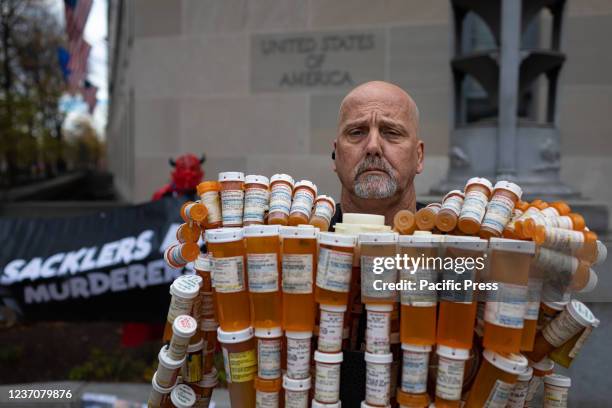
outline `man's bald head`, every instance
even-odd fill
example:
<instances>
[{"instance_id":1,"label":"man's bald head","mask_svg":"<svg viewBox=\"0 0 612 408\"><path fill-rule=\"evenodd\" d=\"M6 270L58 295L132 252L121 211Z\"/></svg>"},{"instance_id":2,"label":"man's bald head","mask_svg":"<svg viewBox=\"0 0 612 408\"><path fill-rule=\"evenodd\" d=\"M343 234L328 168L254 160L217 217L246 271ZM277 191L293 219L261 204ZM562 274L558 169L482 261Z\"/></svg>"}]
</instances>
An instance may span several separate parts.
<instances>
[{"instance_id":1,"label":"man's bald head","mask_svg":"<svg viewBox=\"0 0 612 408\"><path fill-rule=\"evenodd\" d=\"M362 84L351 91L343 100L339 110L337 135L334 145L336 159L334 165L343 187L343 197L348 197L354 202L360 202L362 207L356 209L365 211L370 204L373 208L382 204L380 200L400 202L410 196L414 198L414 176L422 171L424 146L419 137L419 112L415 102L406 91L395 85L381 81L373 81Z\"/></svg>"},{"instance_id":2,"label":"man's bald head","mask_svg":"<svg viewBox=\"0 0 612 408\"><path fill-rule=\"evenodd\" d=\"M411 124L418 138L419 124L419 111L415 102L407 92L398 86L388 82L382 81L371 81L362 84L350 91L341 102L338 117L338 123L341 123L346 112L354 109L362 105L371 105L377 103L386 105L399 114L404 119Z\"/></svg>"}]
</instances>

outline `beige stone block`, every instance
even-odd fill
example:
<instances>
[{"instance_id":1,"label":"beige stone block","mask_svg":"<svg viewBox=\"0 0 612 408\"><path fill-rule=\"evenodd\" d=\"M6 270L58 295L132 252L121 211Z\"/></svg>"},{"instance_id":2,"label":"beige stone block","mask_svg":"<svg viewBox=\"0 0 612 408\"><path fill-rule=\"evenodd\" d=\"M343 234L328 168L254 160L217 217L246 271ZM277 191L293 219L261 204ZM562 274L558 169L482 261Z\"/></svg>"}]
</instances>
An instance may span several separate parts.
<instances>
[{"instance_id":1,"label":"beige stone block","mask_svg":"<svg viewBox=\"0 0 612 408\"><path fill-rule=\"evenodd\" d=\"M181 3L178 1L156 0L129 0L135 2L131 5L133 8L134 37L162 36L176 35L181 32ZM133 24L128 18L127 24Z\"/></svg>"},{"instance_id":2,"label":"beige stone block","mask_svg":"<svg viewBox=\"0 0 612 408\"><path fill-rule=\"evenodd\" d=\"M180 134L181 128L179 106L179 100L175 99L146 99L144 98L135 100L134 115L134 133L135 149L138 155L146 156L157 155L176 156L179 151L178 137Z\"/></svg>"},{"instance_id":3,"label":"beige stone block","mask_svg":"<svg viewBox=\"0 0 612 408\"><path fill-rule=\"evenodd\" d=\"M237 156L266 153L287 154L299 154L308 152L308 99L306 95L270 95L261 96L194 99L184 99L181 103L181 117L182 129L180 141L181 149L186 151L202 149L214 156Z\"/></svg>"},{"instance_id":4,"label":"beige stone block","mask_svg":"<svg viewBox=\"0 0 612 408\"><path fill-rule=\"evenodd\" d=\"M428 195L431 189L447 176L448 166L449 163L448 156L443 155L425 154L424 169L422 173L416 176L414 182L417 199L418 200L420 195Z\"/></svg>"},{"instance_id":5,"label":"beige stone block","mask_svg":"<svg viewBox=\"0 0 612 408\"><path fill-rule=\"evenodd\" d=\"M434 89L450 89L450 80L451 74L449 61L451 57L449 46L450 27L445 24L429 24L431 25L399 26L390 28L389 39L390 43L389 56L389 80L410 91L421 89L429 90Z\"/></svg>"},{"instance_id":6,"label":"beige stone block","mask_svg":"<svg viewBox=\"0 0 612 408\"><path fill-rule=\"evenodd\" d=\"M199 150L206 153L206 161L203 167L205 174L205 180L218 180L218 176L219 172L234 171L246 172L246 155L242 156L214 156L207 153L205 149L201 149ZM235 152L238 154L241 152Z\"/></svg>"},{"instance_id":7,"label":"beige stone block","mask_svg":"<svg viewBox=\"0 0 612 408\"><path fill-rule=\"evenodd\" d=\"M612 3L608 0L580 0L576 1L570 1L566 3L566 10L569 16L571 17L579 15L612 15Z\"/></svg>"},{"instance_id":8,"label":"beige stone block","mask_svg":"<svg viewBox=\"0 0 612 408\"><path fill-rule=\"evenodd\" d=\"M612 144L610 140L612 133L612 86L572 86L568 85L561 88L558 114L561 137L561 157L568 155L598 156L612 153Z\"/></svg>"},{"instance_id":9,"label":"beige stone block","mask_svg":"<svg viewBox=\"0 0 612 408\"><path fill-rule=\"evenodd\" d=\"M564 27L563 51L568 55L562 73L562 83L571 85L578 84L612 85L612 78L610 74L612 70L612 55L608 42L612 35L612 15L599 15L595 16L584 16L567 18Z\"/></svg>"},{"instance_id":10,"label":"beige stone block","mask_svg":"<svg viewBox=\"0 0 612 408\"><path fill-rule=\"evenodd\" d=\"M309 2L300 0L259 0L255 1L247 1L247 30L262 30L281 29L296 30L306 28L308 17L308 8Z\"/></svg>"},{"instance_id":11,"label":"beige stone block","mask_svg":"<svg viewBox=\"0 0 612 408\"><path fill-rule=\"evenodd\" d=\"M247 0L182 0L182 25L183 33L189 35L198 34L227 32L244 30L247 18Z\"/></svg>"},{"instance_id":12,"label":"beige stone block","mask_svg":"<svg viewBox=\"0 0 612 408\"><path fill-rule=\"evenodd\" d=\"M238 33L228 35L215 35L200 37L169 37L142 39L136 41L132 56L135 72L134 78L136 97L174 97L197 96L213 93L222 93L231 94L248 92L248 45L246 36Z\"/></svg>"},{"instance_id":13,"label":"beige stone block","mask_svg":"<svg viewBox=\"0 0 612 408\"><path fill-rule=\"evenodd\" d=\"M360 0L310 0L310 23L312 27L332 27L390 23L406 23L419 25L429 22L448 23L450 6L446 0L432 0L428 1L416 0L388 0L382 1Z\"/></svg>"},{"instance_id":14,"label":"beige stone block","mask_svg":"<svg viewBox=\"0 0 612 408\"><path fill-rule=\"evenodd\" d=\"M316 154L331 155L333 141L336 137L337 133L337 121L340 104L346 93L334 93L332 94L314 94L310 96L310 153Z\"/></svg>"}]
</instances>

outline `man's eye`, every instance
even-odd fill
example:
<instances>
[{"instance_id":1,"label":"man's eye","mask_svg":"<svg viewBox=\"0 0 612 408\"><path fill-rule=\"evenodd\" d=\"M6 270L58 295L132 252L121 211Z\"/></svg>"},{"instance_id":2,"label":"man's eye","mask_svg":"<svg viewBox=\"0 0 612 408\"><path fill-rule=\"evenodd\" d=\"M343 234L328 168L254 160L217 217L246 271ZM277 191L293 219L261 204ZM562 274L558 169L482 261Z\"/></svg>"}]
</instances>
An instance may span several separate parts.
<instances>
[{"instance_id":1,"label":"man's eye","mask_svg":"<svg viewBox=\"0 0 612 408\"><path fill-rule=\"evenodd\" d=\"M364 129L351 129L353 130L349 130L348 135L351 136L362 136L366 133L362 130Z\"/></svg>"},{"instance_id":2,"label":"man's eye","mask_svg":"<svg viewBox=\"0 0 612 408\"><path fill-rule=\"evenodd\" d=\"M384 129L383 132L383 134L391 136L400 136L400 133L397 131L393 129Z\"/></svg>"}]
</instances>

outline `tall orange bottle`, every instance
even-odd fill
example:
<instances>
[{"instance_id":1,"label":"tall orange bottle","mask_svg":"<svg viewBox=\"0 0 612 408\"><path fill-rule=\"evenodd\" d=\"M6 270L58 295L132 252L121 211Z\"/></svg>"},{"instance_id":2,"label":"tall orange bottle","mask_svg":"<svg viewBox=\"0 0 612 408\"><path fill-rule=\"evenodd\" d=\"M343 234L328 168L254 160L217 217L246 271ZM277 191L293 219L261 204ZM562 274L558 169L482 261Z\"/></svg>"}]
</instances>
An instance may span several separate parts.
<instances>
[{"instance_id":1,"label":"tall orange bottle","mask_svg":"<svg viewBox=\"0 0 612 408\"><path fill-rule=\"evenodd\" d=\"M245 248L242 228L222 228L205 231L208 249L212 257L212 274L218 306L218 318L222 330L231 332L245 329L251 326L250 308L245 269Z\"/></svg>"},{"instance_id":2,"label":"tall orange bottle","mask_svg":"<svg viewBox=\"0 0 612 408\"><path fill-rule=\"evenodd\" d=\"M314 328L315 312L314 292L313 285L316 272L317 236L318 228L280 227L280 234L282 241L282 265L283 329L287 331L302 332L312 332Z\"/></svg>"},{"instance_id":3,"label":"tall orange bottle","mask_svg":"<svg viewBox=\"0 0 612 408\"><path fill-rule=\"evenodd\" d=\"M246 242L246 254L249 294L252 308L252 321L254 329L281 327L282 313L280 279L280 247L279 228L275 225L252 225L244 228L244 234Z\"/></svg>"}]
</instances>

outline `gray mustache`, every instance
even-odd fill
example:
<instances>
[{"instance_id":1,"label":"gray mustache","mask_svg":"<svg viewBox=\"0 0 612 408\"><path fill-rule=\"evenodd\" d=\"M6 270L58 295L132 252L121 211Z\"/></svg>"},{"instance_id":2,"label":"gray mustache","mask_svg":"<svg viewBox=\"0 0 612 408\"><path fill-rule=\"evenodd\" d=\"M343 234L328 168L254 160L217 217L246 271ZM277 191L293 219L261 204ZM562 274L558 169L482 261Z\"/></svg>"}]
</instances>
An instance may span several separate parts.
<instances>
[{"instance_id":1,"label":"gray mustache","mask_svg":"<svg viewBox=\"0 0 612 408\"><path fill-rule=\"evenodd\" d=\"M361 162L358 166L356 172L356 176L357 176L369 170L377 170L382 171L390 175L392 174L391 166L383 159L378 158L370 159L372 158L367 158Z\"/></svg>"}]
</instances>

